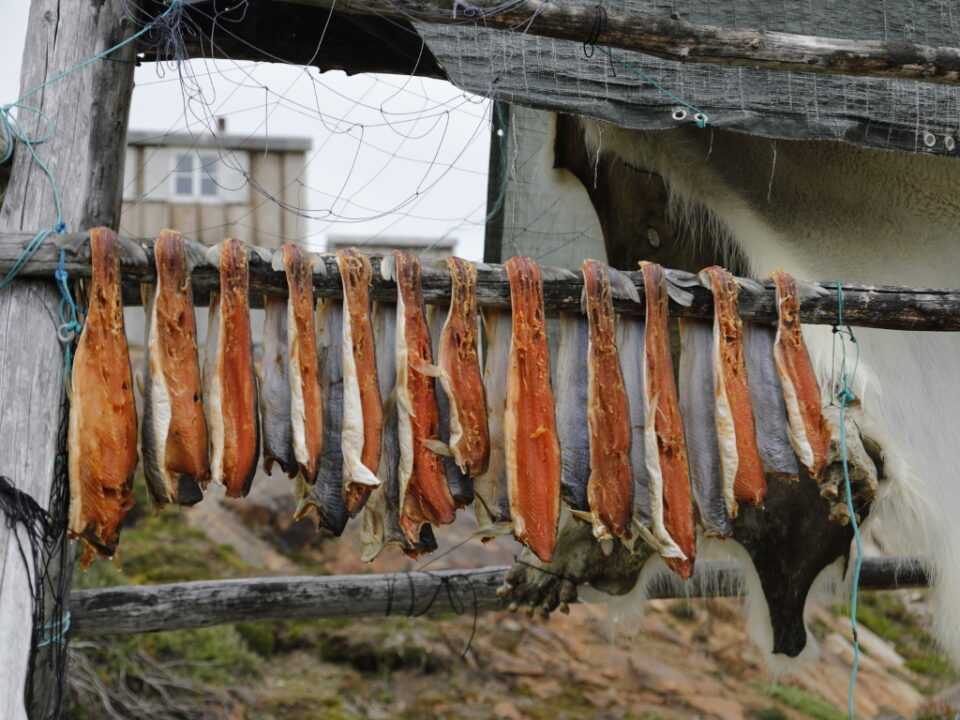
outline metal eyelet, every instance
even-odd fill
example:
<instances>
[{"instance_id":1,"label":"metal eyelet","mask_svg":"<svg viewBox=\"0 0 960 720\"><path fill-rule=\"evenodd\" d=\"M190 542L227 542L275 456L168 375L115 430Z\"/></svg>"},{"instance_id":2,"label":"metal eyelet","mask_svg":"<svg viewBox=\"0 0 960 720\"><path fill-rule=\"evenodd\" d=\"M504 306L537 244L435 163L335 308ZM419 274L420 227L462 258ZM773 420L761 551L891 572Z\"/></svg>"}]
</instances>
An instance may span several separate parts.
<instances>
[{"instance_id":1,"label":"metal eyelet","mask_svg":"<svg viewBox=\"0 0 960 720\"><path fill-rule=\"evenodd\" d=\"M945 136L944 141L944 146L947 151L952 152L955 148L956 144L955 139L951 136Z\"/></svg>"},{"instance_id":2,"label":"metal eyelet","mask_svg":"<svg viewBox=\"0 0 960 720\"><path fill-rule=\"evenodd\" d=\"M934 134L930 132L925 132L923 136L923 142L926 147L931 148L936 145L936 138Z\"/></svg>"},{"instance_id":3,"label":"metal eyelet","mask_svg":"<svg viewBox=\"0 0 960 720\"><path fill-rule=\"evenodd\" d=\"M683 108L678 107L673 109L672 115L673 119L677 121L682 121L686 119L687 115L687 110Z\"/></svg>"}]
</instances>

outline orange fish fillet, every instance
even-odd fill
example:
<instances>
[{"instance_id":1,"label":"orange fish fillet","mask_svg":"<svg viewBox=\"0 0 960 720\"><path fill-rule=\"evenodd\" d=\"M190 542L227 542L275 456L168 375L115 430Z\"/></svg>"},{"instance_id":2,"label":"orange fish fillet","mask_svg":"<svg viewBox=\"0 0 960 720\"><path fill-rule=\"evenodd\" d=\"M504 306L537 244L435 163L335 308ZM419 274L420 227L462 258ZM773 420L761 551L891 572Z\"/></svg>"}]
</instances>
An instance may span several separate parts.
<instances>
[{"instance_id":1,"label":"orange fish fillet","mask_svg":"<svg viewBox=\"0 0 960 720\"><path fill-rule=\"evenodd\" d=\"M796 282L793 277L782 271L776 271L771 277L775 283L779 322L774 347L774 355L783 390L790 430L790 440L799 460L811 477L819 479L826 462L830 441L830 432L822 413L822 404L820 390L803 338L799 316L800 300Z\"/></svg>"},{"instance_id":2,"label":"orange fish fillet","mask_svg":"<svg viewBox=\"0 0 960 720\"><path fill-rule=\"evenodd\" d=\"M90 233L92 272L88 313L73 362L68 437L68 465L70 489L69 527L71 535L82 538L87 544L82 563L85 568L92 558L92 550L103 556L113 556L123 520L133 505L132 484L137 461L137 420L128 350L125 335L121 294L119 254L114 232L107 228L94 228Z\"/></svg>"},{"instance_id":3,"label":"orange fish fillet","mask_svg":"<svg viewBox=\"0 0 960 720\"><path fill-rule=\"evenodd\" d=\"M738 312L738 285L732 274L717 265L701 271L709 279L714 301L714 328L713 332L716 426L721 459L721 467L725 488L732 488L732 493L726 492L728 513L734 518L737 514L737 499L751 506L758 506L765 500L767 489L763 467L757 448L755 424L750 396L743 341L743 324Z\"/></svg>"},{"instance_id":4,"label":"orange fish fillet","mask_svg":"<svg viewBox=\"0 0 960 720\"><path fill-rule=\"evenodd\" d=\"M586 260L582 267L588 327L588 394L587 421L589 429L590 473L587 489L589 506L593 515L594 533L599 540L616 536L625 540L630 539L633 498L633 486L630 462L631 440L630 412L616 345L616 318L613 307L610 279L605 265L594 260Z\"/></svg>"},{"instance_id":5,"label":"orange fish fillet","mask_svg":"<svg viewBox=\"0 0 960 720\"><path fill-rule=\"evenodd\" d=\"M205 368L205 401L211 450L211 479L224 484L228 497L243 497L249 492L259 457L259 424L257 390L254 377L251 332L248 298L248 265L247 252L240 240L228 239L219 246L220 292L211 294Z\"/></svg>"},{"instance_id":6,"label":"orange fish fillet","mask_svg":"<svg viewBox=\"0 0 960 720\"><path fill-rule=\"evenodd\" d=\"M656 536L659 514L668 537L660 540L672 540L681 557L661 548L665 563L684 580L693 574L695 555L695 532L692 497L683 423L680 415L674 375L668 326L668 291L662 267L654 263L641 262L646 303L645 369L644 380L648 416L645 428L645 459L651 483L650 502Z\"/></svg>"},{"instance_id":7,"label":"orange fish fillet","mask_svg":"<svg viewBox=\"0 0 960 720\"><path fill-rule=\"evenodd\" d=\"M207 428L201 400L201 383L196 340L196 324L188 264L182 236L173 230L164 230L157 239L154 248L157 272L156 290L147 308L148 318L147 361L142 435L143 467L152 499L160 506L168 502L191 506L202 499L202 490L209 479Z\"/></svg>"},{"instance_id":8,"label":"orange fish fillet","mask_svg":"<svg viewBox=\"0 0 960 720\"><path fill-rule=\"evenodd\" d=\"M523 257L513 257L504 264L510 284L513 320L504 422L507 480L514 535L544 562L550 562L555 548L560 507L561 459L550 373L541 270L534 261Z\"/></svg>"},{"instance_id":9,"label":"orange fish fillet","mask_svg":"<svg viewBox=\"0 0 960 720\"><path fill-rule=\"evenodd\" d=\"M449 446L456 464L464 474L470 477L477 477L486 471L489 459L490 445L486 409L486 400L478 349L478 320L476 298L477 273L474 264L460 258L447 257L451 280L451 302L448 315L439 339L438 355L439 377L450 406L450 425Z\"/></svg>"},{"instance_id":10,"label":"orange fish fillet","mask_svg":"<svg viewBox=\"0 0 960 720\"><path fill-rule=\"evenodd\" d=\"M320 455L322 450L323 412L318 366L312 278L312 262L305 251L297 245L289 243L282 246L283 263L288 289L287 319L292 432L294 454L305 482L312 484L316 481Z\"/></svg>"},{"instance_id":11,"label":"orange fish fillet","mask_svg":"<svg viewBox=\"0 0 960 720\"><path fill-rule=\"evenodd\" d=\"M447 485L442 457L427 446L427 441L437 442L439 434L439 416L436 400L434 378L428 373L432 360L430 337L425 319L420 286L421 270L419 259L410 251L394 251L392 258L394 268L383 273L395 276L398 290L397 327L397 399L399 411L400 461L399 473L400 489L401 525L410 543L419 543L421 526L425 523L447 524L453 521L455 510L454 501Z\"/></svg>"},{"instance_id":12,"label":"orange fish fillet","mask_svg":"<svg viewBox=\"0 0 960 720\"><path fill-rule=\"evenodd\" d=\"M380 458L383 414L378 380L374 338L371 319L369 289L373 270L367 257L353 248L337 250L337 260L342 280L345 316L343 326L344 380L344 412L342 438L344 465L344 480L343 487L345 506L352 518L364 505L373 489L380 484L376 476Z\"/></svg>"}]
</instances>

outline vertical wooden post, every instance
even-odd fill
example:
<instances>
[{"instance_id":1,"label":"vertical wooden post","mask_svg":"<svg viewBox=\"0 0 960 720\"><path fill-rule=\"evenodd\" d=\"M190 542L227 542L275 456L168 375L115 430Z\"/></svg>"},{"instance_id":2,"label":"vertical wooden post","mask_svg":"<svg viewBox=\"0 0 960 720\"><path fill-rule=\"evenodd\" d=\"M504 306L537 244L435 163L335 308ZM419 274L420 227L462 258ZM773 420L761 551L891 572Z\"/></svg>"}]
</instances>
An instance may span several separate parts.
<instances>
[{"instance_id":1,"label":"vertical wooden post","mask_svg":"<svg viewBox=\"0 0 960 720\"><path fill-rule=\"evenodd\" d=\"M42 110L54 123L52 139L35 148L59 185L65 223L71 231L98 225L114 226L119 218L124 150L133 78L133 44L111 55L113 61L98 60L29 97L24 103ZM17 281L0 292L0 474L9 476L17 486L47 508L52 486L60 415L62 353L56 337L58 295L52 281ZM138 29L124 16L122 0L32 0L21 73L21 95L122 41ZM0 718L47 718L54 680L40 662L33 669L34 697L26 699L24 689L29 666L32 628L30 579L21 559L12 532L0 522L0 684ZM56 221L52 190L46 177L23 145L16 148L12 171L0 216L0 231L31 231L53 227ZM42 137L47 130L40 118L20 110L19 121L33 137Z\"/></svg>"}]
</instances>

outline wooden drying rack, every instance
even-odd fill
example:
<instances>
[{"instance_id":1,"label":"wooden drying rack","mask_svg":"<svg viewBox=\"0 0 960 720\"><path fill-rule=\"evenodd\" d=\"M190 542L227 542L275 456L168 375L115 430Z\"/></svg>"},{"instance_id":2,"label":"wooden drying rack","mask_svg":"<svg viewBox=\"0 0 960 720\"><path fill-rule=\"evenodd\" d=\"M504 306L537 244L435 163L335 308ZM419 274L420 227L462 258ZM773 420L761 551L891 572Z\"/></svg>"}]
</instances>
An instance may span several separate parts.
<instances>
[{"instance_id":1,"label":"wooden drying rack","mask_svg":"<svg viewBox=\"0 0 960 720\"><path fill-rule=\"evenodd\" d=\"M842 283L844 323L852 326L921 331L960 331L960 290L919 288ZM569 273L545 273L544 302L548 313L580 311L582 279L578 268ZM510 308L510 288L503 265L478 263L477 300L481 307ZM285 274L272 269L270 262L251 251L249 267L251 307L262 306L262 294L286 295L287 290ZM739 309L743 320L774 323L777 318L772 280L758 280L763 292L741 287ZM838 319L838 295L836 282L809 282L826 290L822 296L805 298L801 305L801 321L809 324L834 325ZM148 262L144 265L124 264L122 274L125 285L124 301L127 306L141 304L138 283L154 281L153 239L135 240L145 252ZM422 290L425 303L444 304L449 303L450 283L447 265L441 260L423 260ZM59 263L59 249L51 237L38 251L20 273L21 277L51 278ZM340 297L342 293L339 272L334 255L318 255L318 261L324 265L314 276L315 293L320 297ZM688 308L671 301L670 311L673 316L709 319L713 317L712 295L705 287L690 287L693 303ZM0 275L10 269L34 235L24 233L0 233ZM206 305L211 290L219 286L218 269L204 262L191 271L196 305ZM64 268L73 279L90 277L89 245L79 244L79 250L66 252ZM370 258L375 270L371 296L375 300L395 301L396 284L381 279L379 272L379 256ZM640 290L641 303L614 297L617 312L638 313L643 311L643 278L639 270L625 273ZM76 241L89 237L87 232L58 236L76 248Z\"/></svg>"}]
</instances>

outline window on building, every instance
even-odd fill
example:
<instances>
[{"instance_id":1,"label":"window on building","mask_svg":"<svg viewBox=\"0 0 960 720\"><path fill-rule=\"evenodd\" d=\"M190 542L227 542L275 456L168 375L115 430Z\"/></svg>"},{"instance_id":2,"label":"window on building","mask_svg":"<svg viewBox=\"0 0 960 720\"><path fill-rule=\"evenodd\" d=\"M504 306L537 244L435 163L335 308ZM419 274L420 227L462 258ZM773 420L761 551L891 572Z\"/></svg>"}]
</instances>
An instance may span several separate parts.
<instances>
[{"instance_id":1,"label":"window on building","mask_svg":"<svg viewBox=\"0 0 960 720\"><path fill-rule=\"evenodd\" d=\"M181 198L212 199L217 198L219 189L218 182L219 159L216 154L197 153L181 153L176 155L173 174L173 180L174 196Z\"/></svg>"}]
</instances>

